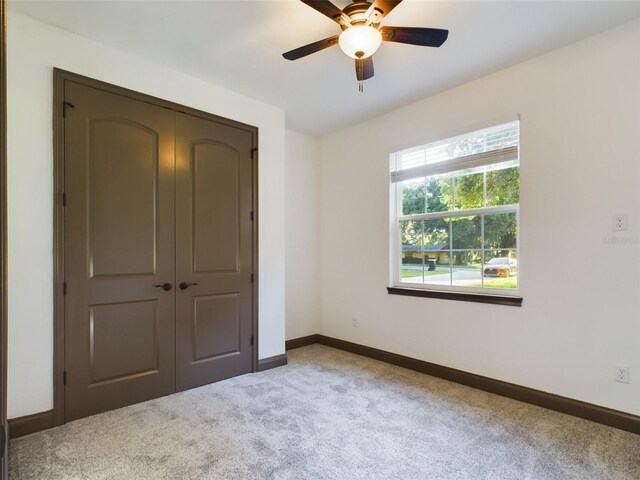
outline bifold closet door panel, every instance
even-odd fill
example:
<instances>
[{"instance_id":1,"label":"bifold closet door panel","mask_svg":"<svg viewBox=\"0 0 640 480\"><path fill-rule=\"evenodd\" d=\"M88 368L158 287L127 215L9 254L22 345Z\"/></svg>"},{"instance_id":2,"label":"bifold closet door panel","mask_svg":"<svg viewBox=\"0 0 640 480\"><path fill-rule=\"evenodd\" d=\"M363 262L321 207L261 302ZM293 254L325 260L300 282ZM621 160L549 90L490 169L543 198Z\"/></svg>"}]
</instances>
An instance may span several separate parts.
<instances>
[{"instance_id":1,"label":"bifold closet door panel","mask_svg":"<svg viewBox=\"0 0 640 480\"><path fill-rule=\"evenodd\" d=\"M176 390L183 390L252 371L253 348L252 343L252 275L253 271L252 216L252 164L253 132L184 114L176 113L176 282L179 287L176 293Z\"/></svg>"},{"instance_id":2,"label":"bifold closet door panel","mask_svg":"<svg viewBox=\"0 0 640 480\"><path fill-rule=\"evenodd\" d=\"M65 299L65 368L68 376L65 391L65 417L67 421L175 392L175 301L174 270L175 266L174 129L174 112L166 109L72 82L65 81L65 102L69 103L65 118L65 208L64 269L67 292Z\"/></svg>"}]
</instances>

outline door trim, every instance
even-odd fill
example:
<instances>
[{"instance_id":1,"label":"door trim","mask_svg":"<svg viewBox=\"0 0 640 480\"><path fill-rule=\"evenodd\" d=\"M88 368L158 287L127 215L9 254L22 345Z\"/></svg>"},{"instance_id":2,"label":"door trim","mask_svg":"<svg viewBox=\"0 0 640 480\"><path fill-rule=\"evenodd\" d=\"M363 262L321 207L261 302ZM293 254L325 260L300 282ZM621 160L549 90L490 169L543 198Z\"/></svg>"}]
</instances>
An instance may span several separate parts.
<instances>
[{"instance_id":1,"label":"door trim","mask_svg":"<svg viewBox=\"0 0 640 480\"><path fill-rule=\"evenodd\" d=\"M0 225L1 258L0 263L0 422L1 430L5 437L5 449L0 460L0 480L8 478L8 430L6 405L7 401L7 349L8 345L7 334L7 179L6 175L7 151L6 147L7 133L7 112L6 108L7 92L6 72L7 16L7 0L0 0L0 102L1 106L0 115Z\"/></svg>"},{"instance_id":2,"label":"door trim","mask_svg":"<svg viewBox=\"0 0 640 480\"><path fill-rule=\"evenodd\" d=\"M64 87L66 82L71 82L178 112L251 132L252 136L252 190L254 219L252 229L254 282L252 287L253 297L252 325L254 338L252 371L257 372L259 368L258 287L259 283L258 260L258 150L258 128L196 109L77 74L53 67L53 121L54 133L53 137L54 169L54 209L53 213L54 225L54 368L53 376L54 394L54 406L53 410L54 426L65 424L65 404L63 379L64 371L65 315L63 291L63 284L65 276L64 267L64 210L63 203L64 181Z\"/></svg>"}]
</instances>

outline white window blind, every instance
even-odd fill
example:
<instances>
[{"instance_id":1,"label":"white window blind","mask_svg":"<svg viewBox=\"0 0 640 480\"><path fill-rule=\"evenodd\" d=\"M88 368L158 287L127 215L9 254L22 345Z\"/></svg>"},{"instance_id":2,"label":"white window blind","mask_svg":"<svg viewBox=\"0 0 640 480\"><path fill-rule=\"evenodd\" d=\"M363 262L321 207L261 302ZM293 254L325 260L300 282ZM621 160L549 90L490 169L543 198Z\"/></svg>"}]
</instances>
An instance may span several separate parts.
<instances>
[{"instance_id":1,"label":"white window blind","mask_svg":"<svg viewBox=\"0 0 640 480\"><path fill-rule=\"evenodd\" d=\"M518 160L519 128L519 121L515 121L416 147L399 151L391 156L391 182L399 182L439 174L485 166L490 164Z\"/></svg>"}]
</instances>

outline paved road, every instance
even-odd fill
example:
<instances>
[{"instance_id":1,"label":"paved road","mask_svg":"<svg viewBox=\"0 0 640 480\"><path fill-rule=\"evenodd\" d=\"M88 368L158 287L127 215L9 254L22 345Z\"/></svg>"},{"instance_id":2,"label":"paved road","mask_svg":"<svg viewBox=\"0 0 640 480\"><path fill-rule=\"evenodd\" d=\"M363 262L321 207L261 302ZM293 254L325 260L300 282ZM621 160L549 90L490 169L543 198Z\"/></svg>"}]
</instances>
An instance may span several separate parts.
<instances>
[{"instance_id":1,"label":"paved road","mask_svg":"<svg viewBox=\"0 0 640 480\"><path fill-rule=\"evenodd\" d=\"M481 277L478 270L478 272L454 272L453 279L454 284L462 285L481 281ZM424 278L424 283L449 285L450 279L449 274L444 274L442 275L429 275ZM421 276L413 277L403 279L403 282L412 283L418 283L422 284L423 280Z\"/></svg>"},{"instance_id":2,"label":"paved road","mask_svg":"<svg viewBox=\"0 0 640 480\"><path fill-rule=\"evenodd\" d=\"M457 285L463 285L482 281L480 268L475 268L453 267L453 282ZM449 285L450 283L450 275L448 271L442 274L428 275L424 277L424 283L434 284ZM404 279L401 281L408 283L417 283L422 284L423 282L422 276L417 276ZM404 266L403 268L414 270L420 270L422 266Z\"/></svg>"}]
</instances>

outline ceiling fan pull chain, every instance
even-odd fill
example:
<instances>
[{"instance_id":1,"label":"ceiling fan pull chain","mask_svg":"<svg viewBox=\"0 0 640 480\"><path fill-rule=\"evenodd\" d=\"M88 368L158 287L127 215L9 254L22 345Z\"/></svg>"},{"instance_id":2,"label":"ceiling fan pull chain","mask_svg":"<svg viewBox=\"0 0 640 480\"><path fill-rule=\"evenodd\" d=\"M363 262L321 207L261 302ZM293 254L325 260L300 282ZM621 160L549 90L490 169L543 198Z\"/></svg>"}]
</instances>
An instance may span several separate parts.
<instances>
[{"instance_id":1,"label":"ceiling fan pull chain","mask_svg":"<svg viewBox=\"0 0 640 480\"><path fill-rule=\"evenodd\" d=\"M359 81L358 83L359 83L358 89L360 93L363 93L364 89L363 88L363 81Z\"/></svg>"}]
</instances>

